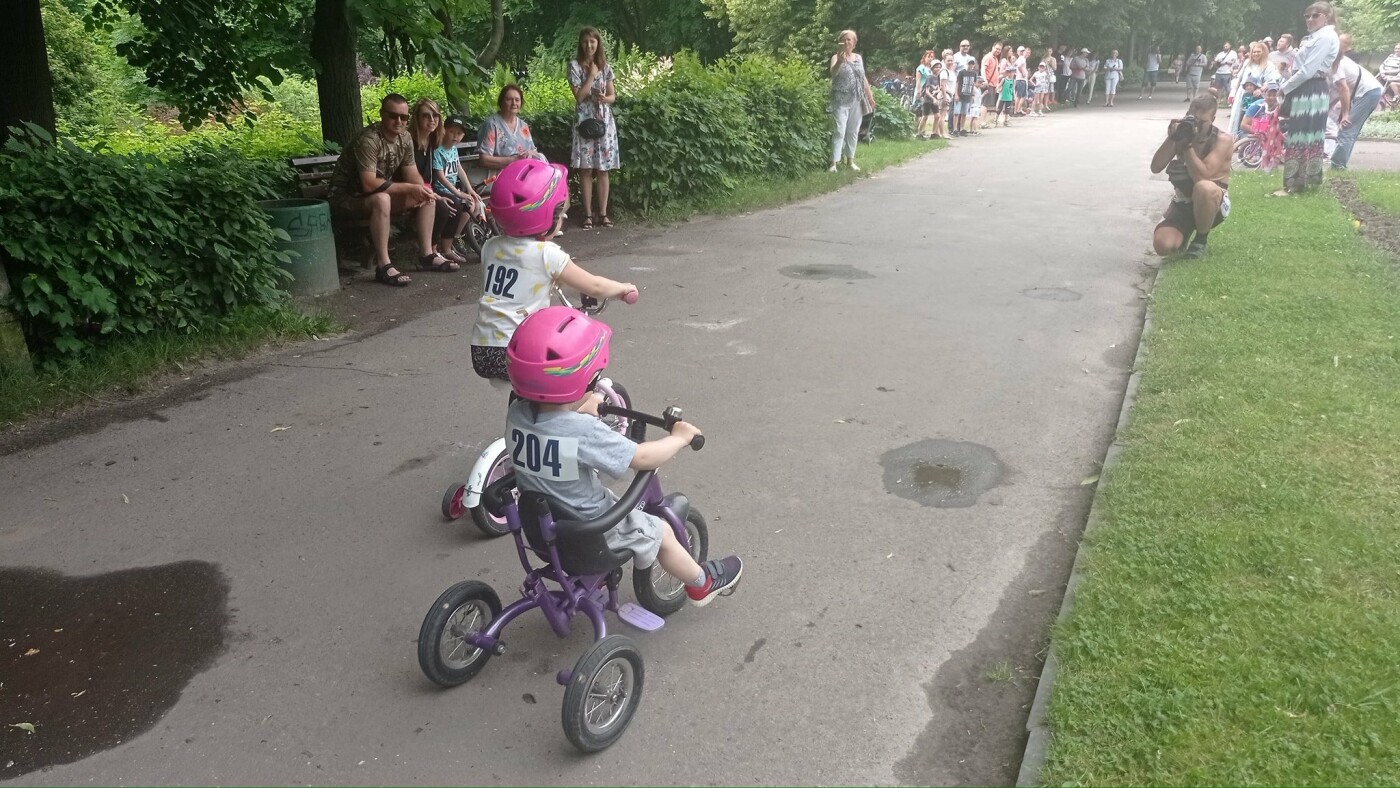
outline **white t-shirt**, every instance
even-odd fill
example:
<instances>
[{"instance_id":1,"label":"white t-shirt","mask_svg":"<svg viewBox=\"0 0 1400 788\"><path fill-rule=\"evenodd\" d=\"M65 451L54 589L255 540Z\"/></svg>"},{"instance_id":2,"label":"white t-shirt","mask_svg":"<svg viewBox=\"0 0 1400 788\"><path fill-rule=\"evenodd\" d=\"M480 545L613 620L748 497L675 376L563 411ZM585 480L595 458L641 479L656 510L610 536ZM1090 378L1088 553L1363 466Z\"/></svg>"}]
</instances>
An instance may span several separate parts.
<instances>
[{"instance_id":1,"label":"white t-shirt","mask_svg":"<svg viewBox=\"0 0 1400 788\"><path fill-rule=\"evenodd\" d=\"M1234 65L1238 62L1237 53L1232 50L1227 52L1223 51L1216 55L1213 62L1217 67L1216 75L1232 74Z\"/></svg>"},{"instance_id":2,"label":"white t-shirt","mask_svg":"<svg viewBox=\"0 0 1400 788\"><path fill-rule=\"evenodd\" d=\"M483 293L478 306L478 314L470 342L474 346L505 347L516 329L528 315L550 305L551 285L562 273L572 258L554 242L499 236L488 240L483 246L481 256L484 280Z\"/></svg>"},{"instance_id":3,"label":"white t-shirt","mask_svg":"<svg viewBox=\"0 0 1400 788\"><path fill-rule=\"evenodd\" d=\"M977 59L973 55L966 53L958 52L953 55L957 72L964 70L967 64L976 65Z\"/></svg>"},{"instance_id":4,"label":"white t-shirt","mask_svg":"<svg viewBox=\"0 0 1400 788\"><path fill-rule=\"evenodd\" d=\"M1050 78L1048 71L1037 70L1031 77L1031 82L1038 92L1042 92L1042 90L1048 86L1048 82Z\"/></svg>"},{"instance_id":5,"label":"white t-shirt","mask_svg":"<svg viewBox=\"0 0 1400 788\"><path fill-rule=\"evenodd\" d=\"M1151 53L1147 55L1146 67L1145 71L1158 71L1160 66L1160 55L1155 53Z\"/></svg>"},{"instance_id":6,"label":"white t-shirt","mask_svg":"<svg viewBox=\"0 0 1400 788\"><path fill-rule=\"evenodd\" d=\"M1340 56L1337 60L1337 65L1332 74L1332 82L1334 101L1336 97L1337 84L1344 83L1351 87L1353 103L1359 96L1364 95L1374 90L1381 90L1382 86L1379 80L1366 69L1348 57Z\"/></svg>"},{"instance_id":7,"label":"white t-shirt","mask_svg":"<svg viewBox=\"0 0 1400 788\"><path fill-rule=\"evenodd\" d=\"M1015 70L1016 68L1015 80L1024 81L1028 79L1029 75L1027 67L1027 61L1025 56L1018 56L1015 61Z\"/></svg>"},{"instance_id":8,"label":"white t-shirt","mask_svg":"<svg viewBox=\"0 0 1400 788\"><path fill-rule=\"evenodd\" d=\"M983 89L974 86L973 91L972 106L969 112L972 116L977 117L981 115L981 110L984 93Z\"/></svg>"}]
</instances>

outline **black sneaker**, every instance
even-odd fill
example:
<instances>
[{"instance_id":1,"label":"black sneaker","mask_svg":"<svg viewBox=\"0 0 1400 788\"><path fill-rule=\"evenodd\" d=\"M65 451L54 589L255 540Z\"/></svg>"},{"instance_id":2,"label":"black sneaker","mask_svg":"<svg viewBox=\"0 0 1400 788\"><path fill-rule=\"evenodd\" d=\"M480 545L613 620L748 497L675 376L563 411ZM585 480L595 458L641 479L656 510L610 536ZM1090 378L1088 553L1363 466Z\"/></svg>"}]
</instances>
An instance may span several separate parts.
<instances>
[{"instance_id":1,"label":"black sneaker","mask_svg":"<svg viewBox=\"0 0 1400 788\"><path fill-rule=\"evenodd\" d=\"M731 595L736 588L742 573L743 563L737 556L731 555L721 559L707 560L702 566L707 579L706 585L699 587L686 586L686 592L696 606L705 606L717 595Z\"/></svg>"},{"instance_id":2,"label":"black sneaker","mask_svg":"<svg viewBox=\"0 0 1400 788\"><path fill-rule=\"evenodd\" d=\"M1207 248L1206 244L1193 240L1187 247L1182 254L1183 257L1189 259L1199 259L1204 258L1207 254Z\"/></svg>"}]
</instances>

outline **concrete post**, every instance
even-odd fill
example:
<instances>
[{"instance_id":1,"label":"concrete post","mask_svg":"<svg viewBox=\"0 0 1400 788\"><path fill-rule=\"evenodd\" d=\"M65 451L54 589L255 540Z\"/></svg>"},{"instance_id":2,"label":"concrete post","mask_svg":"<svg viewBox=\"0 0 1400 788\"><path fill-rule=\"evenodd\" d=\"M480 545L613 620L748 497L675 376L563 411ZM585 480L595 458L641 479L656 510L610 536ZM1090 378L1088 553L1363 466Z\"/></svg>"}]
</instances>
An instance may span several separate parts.
<instances>
[{"instance_id":1,"label":"concrete post","mask_svg":"<svg viewBox=\"0 0 1400 788\"><path fill-rule=\"evenodd\" d=\"M0 260L0 365L14 365L30 368L31 362L18 318L9 308L7 304L11 291L3 260Z\"/></svg>"}]
</instances>

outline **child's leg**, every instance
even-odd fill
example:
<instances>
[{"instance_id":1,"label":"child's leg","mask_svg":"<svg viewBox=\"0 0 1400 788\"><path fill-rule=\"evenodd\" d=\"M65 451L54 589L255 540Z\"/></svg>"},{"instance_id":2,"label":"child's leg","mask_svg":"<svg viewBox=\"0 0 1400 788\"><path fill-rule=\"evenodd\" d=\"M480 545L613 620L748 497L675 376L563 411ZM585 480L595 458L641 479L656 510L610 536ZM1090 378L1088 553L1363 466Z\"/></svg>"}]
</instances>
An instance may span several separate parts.
<instances>
[{"instance_id":1,"label":"child's leg","mask_svg":"<svg viewBox=\"0 0 1400 788\"><path fill-rule=\"evenodd\" d=\"M703 584L705 579L703 570L686 549L680 545L671 526L667 525L663 528L663 539L657 559L664 571L687 585L695 586Z\"/></svg>"}]
</instances>

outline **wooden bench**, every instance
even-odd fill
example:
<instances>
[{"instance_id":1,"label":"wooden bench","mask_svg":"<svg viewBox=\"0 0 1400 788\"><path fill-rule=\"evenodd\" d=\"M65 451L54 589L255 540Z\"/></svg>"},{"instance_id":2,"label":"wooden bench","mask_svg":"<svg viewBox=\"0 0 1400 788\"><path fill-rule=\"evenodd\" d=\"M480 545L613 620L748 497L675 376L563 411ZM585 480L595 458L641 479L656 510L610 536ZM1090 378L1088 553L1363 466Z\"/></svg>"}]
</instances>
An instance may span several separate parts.
<instances>
[{"instance_id":1,"label":"wooden bench","mask_svg":"<svg viewBox=\"0 0 1400 788\"><path fill-rule=\"evenodd\" d=\"M297 183L299 196L306 199L328 199L331 183L340 155L324 155L318 156L291 158L290 165L297 173ZM367 218L350 218L339 216L332 212L332 224L339 258L349 258L347 246L342 243L353 234L364 246L369 247L368 231L369 223ZM460 161L467 170L469 178L476 182L473 171L478 170L479 158L476 140L459 142L457 149ZM406 212L393 217L392 223L406 223L413 214ZM368 256L361 266L372 267L373 261Z\"/></svg>"}]
</instances>

